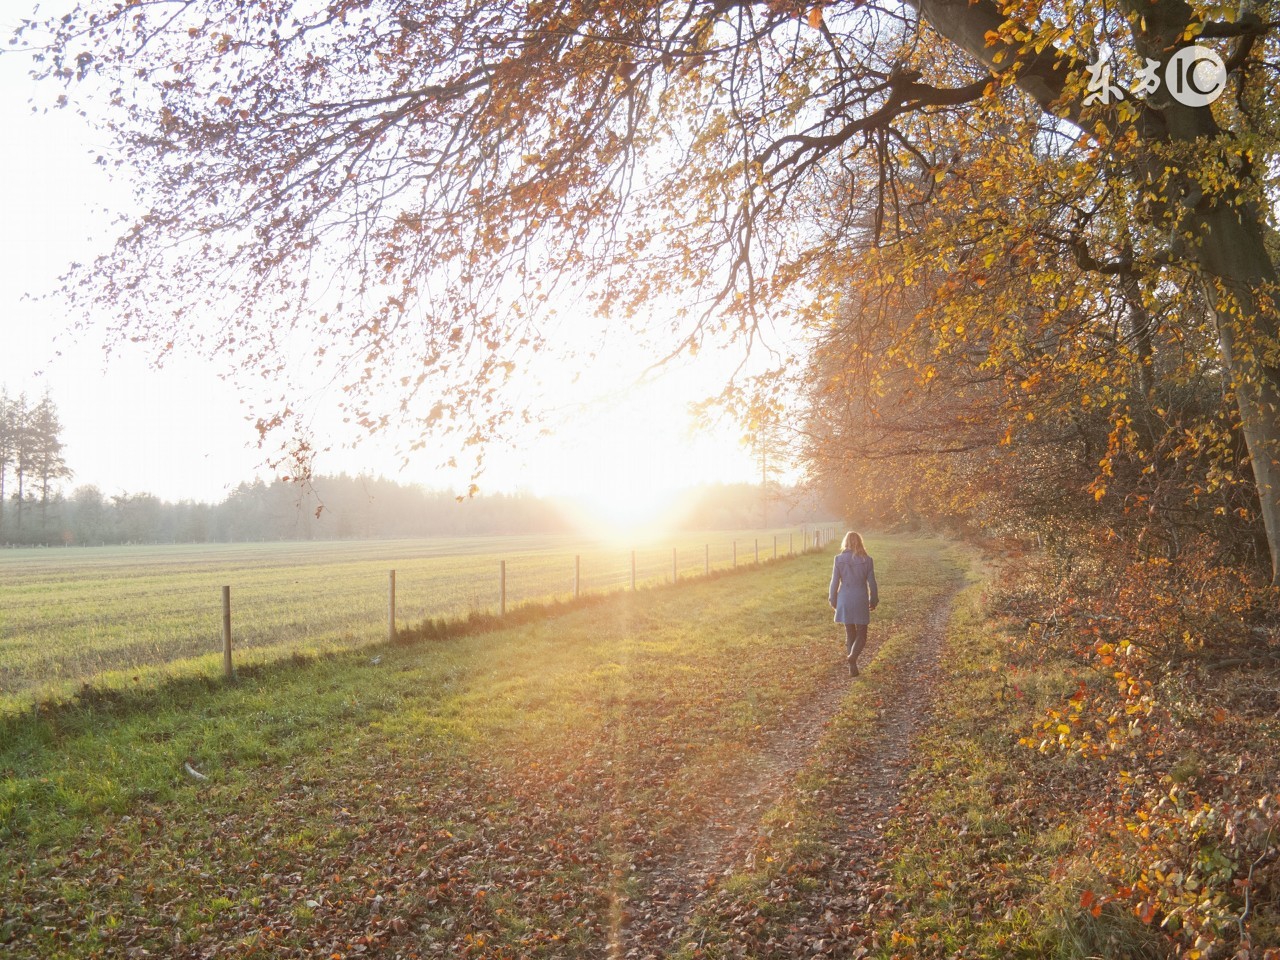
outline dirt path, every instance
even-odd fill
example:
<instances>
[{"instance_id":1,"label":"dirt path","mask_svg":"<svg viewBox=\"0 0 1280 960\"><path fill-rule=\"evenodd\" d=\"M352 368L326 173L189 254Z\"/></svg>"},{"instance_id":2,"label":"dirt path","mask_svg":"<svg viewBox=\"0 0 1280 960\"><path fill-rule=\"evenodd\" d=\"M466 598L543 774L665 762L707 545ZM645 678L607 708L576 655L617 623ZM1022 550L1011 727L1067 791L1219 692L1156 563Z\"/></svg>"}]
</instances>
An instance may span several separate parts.
<instances>
[{"instance_id":1,"label":"dirt path","mask_svg":"<svg viewBox=\"0 0 1280 960\"><path fill-rule=\"evenodd\" d=\"M687 838L673 857L655 865L640 878L645 895L624 905L626 921L619 929L608 955L621 958L661 958L682 941L688 920L722 876L751 863L760 836L762 815L782 798L813 753L852 684L869 682L849 677L842 660L836 658L819 694L806 702L788 723L771 736L753 769L736 780L710 785L717 813ZM834 841L839 853L831 868L840 875L829 900L824 896L812 897L814 917L806 937L829 946L834 929L832 910L845 918L865 912L875 892L867 889L869 871L880 857L883 828L894 811L914 734L928 716L940 667L940 656L958 583L946 592L922 622L917 642L909 646L888 682L874 736L856 750L856 768L833 799L840 823L847 826ZM880 650L874 631L862 663L869 663Z\"/></svg>"}]
</instances>

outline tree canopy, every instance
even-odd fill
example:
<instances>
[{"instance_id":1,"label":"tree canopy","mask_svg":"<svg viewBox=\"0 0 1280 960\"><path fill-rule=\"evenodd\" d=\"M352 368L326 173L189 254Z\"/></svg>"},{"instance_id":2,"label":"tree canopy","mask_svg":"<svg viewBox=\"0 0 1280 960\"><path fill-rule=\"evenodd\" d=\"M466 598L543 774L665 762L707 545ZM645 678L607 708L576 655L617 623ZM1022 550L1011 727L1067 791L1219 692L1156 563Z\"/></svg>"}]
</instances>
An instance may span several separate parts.
<instances>
[{"instance_id":1,"label":"tree canopy","mask_svg":"<svg viewBox=\"0 0 1280 960\"><path fill-rule=\"evenodd\" d=\"M42 46L39 73L66 86L69 104L101 96L118 163L134 177L145 214L125 226L115 248L67 278L79 308L109 308L114 337L147 340L159 355L185 342L282 383L278 406L261 417L264 432L291 419L290 371L314 361L342 382L351 419L374 432L401 418L425 432L444 426L478 445L527 412L507 391L561 323L573 334L635 318L666 354L699 349L710 338L782 347L783 361L749 399L749 417L767 423L791 400L786 335L799 328L830 347L851 329L849 307L889 301L899 317L887 354L920 391L958 376L987 383L980 416L1002 419L993 436L1015 440L1039 399L1107 422L1107 459L1131 451L1140 472L1191 436L1222 453L1217 462L1251 466L1258 497L1245 512L1264 525L1273 566L1280 565L1280 498L1275 240L1276 20L1273 4L1234 7L1170 0L1114 4L920 0L916 3L662 0L231 2L100 0L22 27L21 40ZM1197 377L1226 395L1228 410L1184 424L1153 397ZM1215 52L1222 76L1178 73L1193 47ZM839 395L850 370L814 365L805 376ZM1187 103L1173 95L1212 80L1222 89L1213 103ZM1137 445L1134 409L1140 399L1156 438ZM924 299L898 292L927 280Z\"/></svg>"}]
</instances>

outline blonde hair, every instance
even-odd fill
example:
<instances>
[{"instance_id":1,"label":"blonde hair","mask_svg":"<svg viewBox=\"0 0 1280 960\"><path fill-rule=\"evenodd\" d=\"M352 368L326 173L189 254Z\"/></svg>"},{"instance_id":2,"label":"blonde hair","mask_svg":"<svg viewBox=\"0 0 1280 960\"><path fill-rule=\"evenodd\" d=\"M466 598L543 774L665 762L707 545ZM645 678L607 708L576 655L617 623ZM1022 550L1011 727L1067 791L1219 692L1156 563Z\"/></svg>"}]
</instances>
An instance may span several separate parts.
<instances>
[{"instance_id":1,"label":"blonde hair","mask_svg":"<svg viewBox=\"0 0 1280 960\"><path fill-rule=\"evenodd\" d=\"M844 537L842 543L842 550L847 551L852 550L856 555L863 556L867 556L867 552L862 538L859 533L852 531L848 531Z\"/></svg>"}]
</instances>

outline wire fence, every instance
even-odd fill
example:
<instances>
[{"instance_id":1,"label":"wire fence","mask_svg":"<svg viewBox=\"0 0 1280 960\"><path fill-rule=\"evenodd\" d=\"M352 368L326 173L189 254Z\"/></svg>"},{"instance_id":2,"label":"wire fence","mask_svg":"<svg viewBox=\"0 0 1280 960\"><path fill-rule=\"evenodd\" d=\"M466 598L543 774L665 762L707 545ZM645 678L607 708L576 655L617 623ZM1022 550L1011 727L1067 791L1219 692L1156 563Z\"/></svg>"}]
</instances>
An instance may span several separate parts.
<instances>
[{"instance_id":1,"label":"wire fence","mask_svg":"<svg viewBox=\"0 0 1280 960\"><path fill-rule=\"evenodd\" d=\"M492 567L495 600L490 611L502 615L520 603L541 602L674 582L821 548L838 535L833 525L779 531L763 531L700 544L687 540L669 547L653 545L628 551L595 550L589 553L562 554L554 557L529 554L500 557ZM411 617L418 611L402 611ZM485 608L472 604L472 610Z\"/></svg>"},{"instance_id":2,"label":"wire fence","mask_svg":"<svg viewBox=\"0 0 1280 960\"><path fill-rule=\"evenodd\" d=\"M403 541L318 542L14 551L0 557L0 690L0 710L76 691L83 684L115 686L145 683L164 673L230 673L239 665L379 643L426 621L449 622L476 616L501 617L521 607L682 581L782 558L829 545L841 533L832 523L802 527L683 536L630 549L571 537L524 536Z\"/></svg>"}]
</instances>

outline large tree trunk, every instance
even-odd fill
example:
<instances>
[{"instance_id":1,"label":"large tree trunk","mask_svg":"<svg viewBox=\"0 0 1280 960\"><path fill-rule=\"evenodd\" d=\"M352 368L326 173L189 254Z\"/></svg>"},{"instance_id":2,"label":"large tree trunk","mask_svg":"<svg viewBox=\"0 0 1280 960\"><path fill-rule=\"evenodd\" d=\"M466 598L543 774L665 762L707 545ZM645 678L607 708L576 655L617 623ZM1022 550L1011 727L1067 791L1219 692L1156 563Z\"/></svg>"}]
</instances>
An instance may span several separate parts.
<instances>
[{"instance_id":1,"label":"large tree trunk","mask_svg":"<svg viewBox=\"0 0 1280 960\"><path fill-rule=\"evenodd\" d=\"M1274 306L1261 302L1260 290L1276 289L1277 273L1265 249L1263 227L1255 218L1245 218L1220 202L1202 218L1202 245L1198 255L1203 271L1207 298L1215 320L1223 362L1233 381L1244 437L1249 451L1272 564L1272 583L1280 585L1280 371L1276 366L1278 324ZM1251 207L1241 208L1247 216Z\"/></svg>"}]
</instances>

